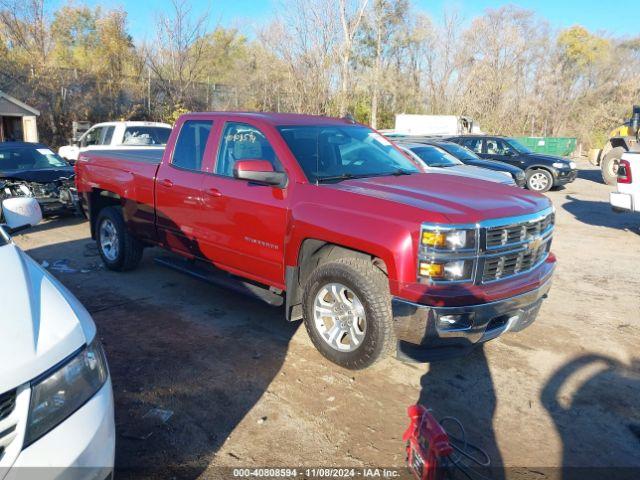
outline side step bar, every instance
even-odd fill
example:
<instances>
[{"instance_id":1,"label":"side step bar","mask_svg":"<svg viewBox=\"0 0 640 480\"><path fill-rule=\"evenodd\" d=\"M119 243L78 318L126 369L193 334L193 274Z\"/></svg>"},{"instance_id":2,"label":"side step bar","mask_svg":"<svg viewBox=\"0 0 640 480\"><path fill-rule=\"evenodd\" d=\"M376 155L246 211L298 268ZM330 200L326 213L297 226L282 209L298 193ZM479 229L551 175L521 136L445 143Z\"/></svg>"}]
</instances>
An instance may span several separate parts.
<instances>
[{"instance_id":1,"label":"side step bar","mask_svg":"<svg viewBox=\"0 0 640 480\"><path fill-rule=\"evenodd\" d=\"M269 288L253 283L209 266L196 263L185 259L166 256L154 257L154 261L158 264L191 276L217 286L230 289L236 292L267 303L273 306L281 306L284 302L284 297L269 290Z\"/></svg>"}]
</instances>

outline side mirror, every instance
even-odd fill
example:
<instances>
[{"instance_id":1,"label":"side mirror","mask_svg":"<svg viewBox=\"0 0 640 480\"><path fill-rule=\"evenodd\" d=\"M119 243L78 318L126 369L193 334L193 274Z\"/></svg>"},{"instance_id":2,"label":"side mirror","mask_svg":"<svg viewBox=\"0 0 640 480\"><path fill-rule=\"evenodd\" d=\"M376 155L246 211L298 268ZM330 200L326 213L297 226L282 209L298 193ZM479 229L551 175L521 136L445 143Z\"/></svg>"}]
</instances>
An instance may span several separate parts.
<instances>
[{"instance_id":1,"label":"side mirror","mask_svg":"<svg viewBox=\"0 0 640 480\"><path fill-rule=\"evenodd\" d=\"M271 162L264 160L240 160L235 163L233 173L235 178L262 184L282 187L285 185L287 177L285 173L275 171Z\"/></svg>"},{"instance_id":2,"label":"side mirror","mask_svg":"<svg viewBox=\"0 0 640 480\"><path fill-rule=\"evenodd\" d=\"M2 202L2 210L8 229L8 233L13 234L36 225L42 220L42 211L36 199L31 197L17 197L6 199Z\"/></svg>"}]
</instances>

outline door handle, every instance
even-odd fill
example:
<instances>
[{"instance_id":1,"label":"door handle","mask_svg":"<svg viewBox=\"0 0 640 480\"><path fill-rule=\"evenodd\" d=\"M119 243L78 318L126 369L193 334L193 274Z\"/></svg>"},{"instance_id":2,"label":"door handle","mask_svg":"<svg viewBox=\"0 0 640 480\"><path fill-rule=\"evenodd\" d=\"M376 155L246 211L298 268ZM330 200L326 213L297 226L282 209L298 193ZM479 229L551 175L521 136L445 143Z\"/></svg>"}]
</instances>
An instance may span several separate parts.
<instances>
[{"instance_id":1,"label":"door handle","mask_svg":"<svg viewBox=\"0 0 640 480\"><path fill-rule=\"evenodd\" d=\"M161 182L162 186L169 188L173 187L173 182L169 179L163 179Z\"/></svg>"},{"instance_id":2,"label":"door handle","mask_svg":"<svg viewBox=\"0 0 640 480\"><path fill-rule=\"evenodd\" d=\"M222 197L222 194L218 189L214 188L209 188L205 189L205 194L212 197Z\"/></svg>"}]
</instances>

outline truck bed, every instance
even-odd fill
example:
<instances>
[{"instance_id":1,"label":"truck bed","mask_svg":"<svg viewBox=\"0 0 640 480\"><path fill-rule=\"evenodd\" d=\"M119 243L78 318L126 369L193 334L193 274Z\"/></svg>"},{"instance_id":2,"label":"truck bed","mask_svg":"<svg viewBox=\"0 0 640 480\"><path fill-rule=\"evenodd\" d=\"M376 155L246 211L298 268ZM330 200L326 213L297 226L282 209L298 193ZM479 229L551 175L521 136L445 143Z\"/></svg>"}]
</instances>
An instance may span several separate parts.
<instances>
[{"instance_id":1,"label":"truck bed","mask_svg":"<svg viewBox=\"0 0 640 480\"><path fill-rule=\"evenodd\" d=\"M102 191L111 192L111 199L119 197L119 203L123 208L125 217L133 232L143 240L156 241L155 210L155 178L165 149L149 150L141 150L133 148L118 150L96 150L84 152L75 164L76 176L76 182L81 200L82 207L88 217L91 201L96 201L94 193Z\"/></svg>"},{"instance_id":2,"label":"truck bed","mask_svg":"<svg viewBox=\"0 0 640 480\"><path fill-rule=\"evenodd\" d=\"M164 147L157 147L159 148L149 149L150 148L140 149L135 148L117 149L93 150L89 152L86 152L82 155L90 154L114 160L137 161L157 165L161 163L162 158L164 151Z\"/></svg>"}]
</instances>

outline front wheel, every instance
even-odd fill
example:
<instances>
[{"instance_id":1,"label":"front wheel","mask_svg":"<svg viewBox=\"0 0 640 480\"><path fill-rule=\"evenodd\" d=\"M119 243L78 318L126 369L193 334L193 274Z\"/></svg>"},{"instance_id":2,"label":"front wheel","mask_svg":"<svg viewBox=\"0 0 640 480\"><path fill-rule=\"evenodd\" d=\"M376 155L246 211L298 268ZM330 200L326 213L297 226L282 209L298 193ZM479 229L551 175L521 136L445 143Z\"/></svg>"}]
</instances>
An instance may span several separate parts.
<instances>
[{"instance_id":1,"label":"front wheel","mask_svg":"<svg viewBox=\"0 0 640 480\"><path fill-rule=\"evenodd\" d=\"M316 348L329 360L346 368L355 370L366 368L385 356L390 355L395 345L390 296L387 277L369 261L358 258L343 258L321 265L310 275L306 284L303 302L305 327Z\"/></svg>"},{"instance_id":2,"label":"front wheel","mask_svg":"<svg viewBox=\"0 0 640 480\"><path fill-rule=\"evenodd\" d=\"M99 212L96 224L96 239L99 253L106 267L112 270L119 271L124 271L131 270L137 267L142 257L143 251L143 245L134 237L128 232L120 207L106 207Z\"/></svg>"},{"instance_id":3,"label":"front wheel","mask_svg":"<svg viewBox=\"0 0 640 480\"><path fill-rule=\"evenodd\" d=\"M550 172L540 169L535 169L527 172L527 188L530 190L541 193L547 192L553 185L553 178Z\"/></svg>"}]
</instances>

